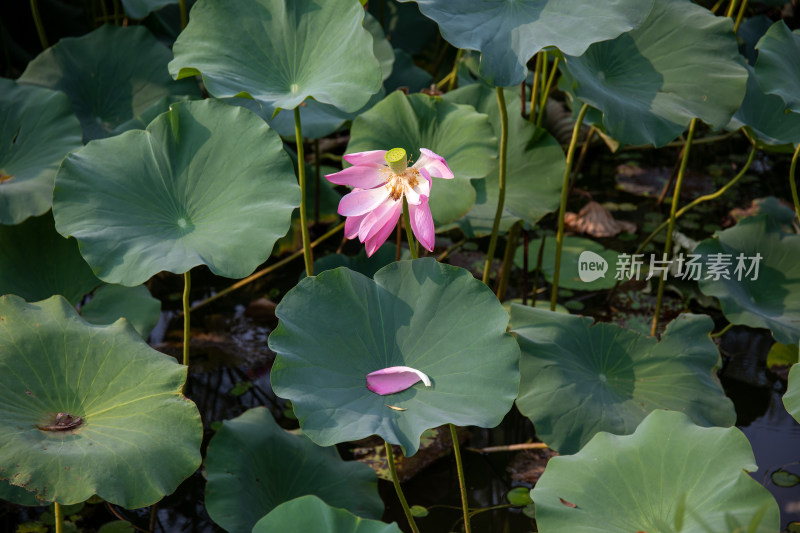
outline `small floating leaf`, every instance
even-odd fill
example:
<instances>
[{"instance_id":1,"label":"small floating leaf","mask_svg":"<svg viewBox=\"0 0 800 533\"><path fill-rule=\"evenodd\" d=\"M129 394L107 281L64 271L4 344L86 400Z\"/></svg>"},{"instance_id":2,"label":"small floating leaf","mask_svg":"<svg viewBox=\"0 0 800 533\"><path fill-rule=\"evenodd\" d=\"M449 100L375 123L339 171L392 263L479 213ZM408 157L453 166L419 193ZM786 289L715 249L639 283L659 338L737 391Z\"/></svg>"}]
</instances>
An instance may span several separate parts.
<instances>
[{"instance_id":1,"label":"small floating leaf","mask_svg":"<svg viewBox=\"0 0 800 533\"><path fill-rule=\"evenodd\" d=\"M781 487L792 487L800 484L800 476L790 472L782 469L779 469L771 474L771 478L774 484Z\"/></svg>"}]
</instances>

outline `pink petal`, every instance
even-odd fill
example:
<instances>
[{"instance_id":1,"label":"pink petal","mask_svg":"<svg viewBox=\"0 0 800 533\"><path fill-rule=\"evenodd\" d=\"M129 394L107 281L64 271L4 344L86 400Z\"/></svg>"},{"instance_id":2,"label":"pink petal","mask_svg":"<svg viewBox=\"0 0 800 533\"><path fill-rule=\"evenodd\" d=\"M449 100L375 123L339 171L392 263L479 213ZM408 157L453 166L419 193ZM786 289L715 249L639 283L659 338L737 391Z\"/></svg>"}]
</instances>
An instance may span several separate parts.
<instances>
[{"instance_id":1,"label":"pink petal","mask_svg":"<svg viewBox=\"0 0 800 533\"><path fill-rule=\"evenodd\" d=\"M371 211L377 207L387 199L389 198L390 191L385 187L376 187L378 188L363 190L357 189L344 196L341 200L338 207L338 214L345 216L355 216L362 215Z\"/></svg>"},{"instance_id":2,"label":"pink petal","mask_svg":"<svg viewBox=\"0 0 800 533\"><path fill-rule=\"evenodd\" d=\"M360 225L367 215L363 215L346 217L344 234L347 239L353 239L358 236Z\"/></svg>"},{"instance_id":3,"label":"pink petal","mask_svg":"<svg viewBox=\"0 0 800 533\"><path fill-rule=\"evenodd\" d=\"M431 176L446 179L451 179L455 177L444 159L430 150L424 148L420 148L420 158L413 166L414 168L427 170Z\"/></svg>"},{"instance_id":4,"label":"pink petal","mask_svg":"<svg viewBox=\"0 0 800 533\"><path fill-rule=\"evenodd\" d=\"M381 185L386 181L388 174L373 166L363 165L357 165L345 169L339 172L325 176L331 183L364 189L370 189Z\"/></svg>"},{"instance_id":5,"label":"pink petal","mask_svg":"<svg viewBox=\"0 0 800 533\"><path fill-rule=\"evenodd\" d=\"M365 242L366 252L369 257L382 246L394 229L402 213L402 206L398 205L396 209L391 212L391 217L385 220L383 224L377 233Z\"/></svg>"},{"instance_id":6,"label":"pink petal","mask_svg":"<svg viewBox=\"0 0 800 533\"><path fill-rule=\"evenodd\" d=\"M387 368L370 373L366 377L368 389L380 395L387 395L396 393L408 389L417 382L422 381L426 387L431 387L431 382L427 375L420 371L407 366L396 366Z\"/></svg>"},{"instance_id":7,"label":"pink petal","mask_svg":"<svg viewBox=\"0 0 800 533\"><path fill-rule=\"evenodd\" d=\"M433 250L435 238L435 230L427 196L420 196L421 201L419 205L415 205L409 204L409 215L412 229L414 234L421 244L429 251Z\"/></svg>"},{"instance_id":8,"label":"pink petal","mask_svg":"<svg viewBox=\"0 0 800 533\"><path fill-rule=\"evenodd\" d=\"M397 200L388 199L375 209L366 215L360 226L358 235L361 242L364 242L373 237L383 228L390 219L394 218L395 211L402 211L402 200Z\"/></svg>"},{"instance_id":9,"label":"pink petal","mask_svg":"<svg viewBox=\"0 0 800 533\"><path fill-rule=\"evenodd\" d=\"M368 151L344 155L343 157L345 161L354 165L388 166L385 159L386 150L374 150L372 151Z\"/></svg>"}]
</instances>

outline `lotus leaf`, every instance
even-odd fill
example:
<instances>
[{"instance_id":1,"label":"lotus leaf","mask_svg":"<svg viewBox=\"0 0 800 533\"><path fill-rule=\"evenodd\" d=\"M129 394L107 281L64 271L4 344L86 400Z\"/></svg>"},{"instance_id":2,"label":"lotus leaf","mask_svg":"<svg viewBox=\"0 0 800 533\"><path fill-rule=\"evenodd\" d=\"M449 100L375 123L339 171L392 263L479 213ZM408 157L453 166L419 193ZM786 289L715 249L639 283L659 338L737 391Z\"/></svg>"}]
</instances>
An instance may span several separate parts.
<instances>
[{"instance_id":1,"label":"lotus leaf","mask_svg":"<svg viewBox=\"0 0 800 533\"><path fill-rule=\"evenodd\" d=\"M336 509L328 505L316 496L310 495L298 498L282 504L259 521L253 529L253 533L269 533L277 531L316 531L328 533L402 533L395 523L388 524L374 520L366 520L358 517L343 509Z\"/></svg>"},{"instance_id":2,"label":"lotus leaf","mask_svg":"<svg viewBox=\"0 0 800 533\"><path fill-rule=\"evenodd\" d=\"M705 240L693 252L704 256L703 260L708 264L710 254L724 254L716 257L730 262L729 279L722 277L717 280L708 275L698 283L703 294L719 298L722 310L729 322L754 327L769 328L775 340L784 344L796 344L800 339L800 264L797 260L800 255L800 236L783 232L778 221L766 215L759 215L743 219L736 226L720 232L713 238ZM738 271L740 255L744 269ZM758 254L760 260L754 261Z\"/></svg>"},{"instance_id":3,"label":"lotus leaf","mask_svg":"<svg viewBox=\"0 0 800 533\"><path fill-rule=\"evenodd\" d=\"M758 52L758 58L755 65L755 71L759 82L765 93L779 96L788 108L794 112L800 113L800 65L795 59L800 56L800 30L790 31L783 21L776 21L756 45Z\"/></svg>"},{"instance_id":4,"label":"lotus leaf","mask_svg":"<svg viewBox=\"0 0 800 533\"><path fill-rule=\"evenodd\" d=\"M121 0L126 13L132 18L141 19L145 17L150 13L158 10L167 5L173 4L177 4L179 0Z\"/></svg>"},{"instance_id":5,"label":"lotus leaf","mask_svg":"<svg viewBox=\"0 0 800 533\"><path fill-rule=\"evenodd\" d=\"M132 287L105 284L94 292L92 299L81 308L81 316L90 323L100 325L112 324L120 318L125 317L140 335L146 339L158 322L161 309L161 302L152 297L148 289L142 285Z\"/></svg>"},{"instance_id":6,"label":"lotus leaf","mask_svg":"<svg viewBox=\"0 0 800 533\"><path fill-rule=\"evenodd\" d=\"M298 205L300 196L290 159L284 151L279 136L252 112L211 100L174 104L170 111L157 117L145 130L130 131L115 137L91 143L65 160L58 174L54 197L54 213L58 232L77 238L83 256L103 281L131 286L140 284L161 270L182 273L199 264L206 264L215 274L233 278L245 277L269 257L273 245L289 228L291 213Z\"/></svg>"},{"instance_id":7,"label":"lotus leaf","mask_svg":"<svg viewBox=\"0 0 800 533\"><path fill-rule=\"evenodd\" d=\"M379 519L384 507L377 490L377 476L369 467L360 463L342 461L334 447L321 448L302 435L294 435L279 427L268 410L254 407L235 419L222 422L223 426L212 439L208 448L205 464L207 477L206 492L206 507L212 519L231 533L249 533L258 520L281 504L305 495L316 495L332 506L344 508L362 517ZM327 529L313 529L294 528L290 531L327 531Z\"/></svg>"},{"instance_id":8,"label":"lotus leaf","mask_svg":"<svg viewBox=\"0 0 800 533\"><path fill-rule=\"evenodd\" d=\"M516 406L533 421L538 437L562 454L575 453L600 431L622 434L630 434L652 410L666 408L686 413L701 426L729 426L735 424L736 416L732 402L725 397L715 373L720 363L720 356L709 336L714 324L708 316L684 314L670 323L660 341L609 323L593 324L589 318L512 305L511 324L522 351L520 392Z\"/></svg>"},{"instance_id":9,"label":"lotus leaf","mask_svg":"<svg viewBox=\"0 0 800 533\"><path fill-rule=\"evenodd\" d=\"M150 348L124 319L106 327L91 325L81 319L67 301L59 296L30 304L15 296L2 296L0 300L0 414L7 427L0 435L0 478L33 492L42 500L70 504L82 502L95 494L112 503L128 508L137 508L152 504L171 492L199 467L202 426L196 406L181 394L187 370L173 359Z\"/></svg>"},{"instance_id":10,"label":"lotus leaf","mask_svg":"<svg viewBox=\"0 0 800 533\"><path fill-rule=\"evenodd\" d=\"M796 421L800 422L800 363L792 365L788 378L787 390L783 397L784 406Z\"/></svg>"},{"instance_id":11,"label":"lotus leaf","mask_svg":"<svg viewBox=\"0 0 800 533\"><path fill-rule=\"evenodd\" d=\"M445 158L456 178L451 180L436 180L431 190L430 205L434 220L437 225L451 223L467 213L475 202L476 194L469 180L485 178L496 165L496 140L487 116L477 112L472 107L455 104L421 94L407 96L399 91L395 91L371 109L355 119L353 123L347 153L380 149L403 148L413 161L419 158L419 148L426 148Z\"/></svg>"},{"instance_id":12,"label":"lotus leaf","mask_svg":"<svg viewBox=\"0 0 800 533\"><path fill-rule=\"evenodd\" d=\"M574 92L581 100L602 111L603 123L606 133L623 143L664 145L680 135L693 118L698 118L717 128L725 127L745 96L747 73L738 50L731 19L715 16L706 9L687 0L656 0L652 12L640 27L611 41L594 44L580 57L567 57L565 66L576 85Z\"/></svg>"},{"instance_id":13,"label":"lotus leaf","mask_svg":"<svg viewBox=\"0 0 800 533\"><path fill-rule=\"evenodd\" d=\"M747 92L741 106L732 119L729 128L734 129L744 126L751 128L752 133L761 146L793 144L800 142L800 113L787 112L784 102L780 97L773 94L766 94L762 89L752 67L747 65L748 73Z\"/></svg>"},{"instance_id":14,"label":"lotus leaf","mask_svg":"<svg viewBox=\"0 0 800 533\"><path fill-rule=\"evenodd\" d=\"M61 92L18 84L11 80L0 78L0 180L0 224L17 224L32 216L42 215L50 209L54 179L59 164L67 153L81 146L80 126L73 112L68 98Z\"/></svg>"},{"instance_id":15,"label":"lotus leaf","mask_svg":"<svg viewBox=\"0 0 800 533\"><path fill-rule=\"evenodd\" d=\"M216 97L246 96L272 108L293 109L310 97L322 103L332 105L345 112L352 112L362 107L381 86L381 67L373 52L373 37L363 28L364 11L360 4L349 0L328 0L321 2L310 0L199 0L192 9L189 23L174 44L175 59L169 64L169 72L178 79L202 74L206 89Z\"/></svg>"},{"instance_id":16,"label":"lotus leaf","mask_svg":"<svg viewBox=\"0 0 800 533\"><path fill-rule=\"evenodd\" d=\"M647 416L632 435L618 436L604 432L598 433L578 454L552 458L531 494L536 507L536 521L541 533L582 532L661 532L700 533L746 531L753 533L774 533L780 529L779 508L771 494L746 473L757 469L751 447L744 434L737 428L704 428L696 426L685 414L656 409Z\"/></svg>"},{"instance_id":17,"label":"lotus leaf","mask_svg":"<svg viewBox=\"0 0 800 533\"><path fill-rule=\"evenodd\" d=\"M570 55L581 55L591 43L614 38L641 25L653 6L652 0L610 0L588 3L581 0L416 0L422 13L438 23L443 37L455 47L482 52L481 75L492 85L503 87L518 85L525 79L527 73L526 64L533 55L544 48L553 46Z\"/></svg>"},{"instance_id":18,"label":"lotus leaf","mask_svg":"<svg viewBox=\"0 0 800 533\"><path fill-rule=\"evenodd\" d=\"M119 27L105 25L80 38L65 38L43 52L30 63L19 79L20 83L33 84L64 91L70 100L83 129L84 141L112 136L118 126L140 115L150 106L171 95L200 95L194 79L175 83L165 69L172 56L168 48L162 44L143 26Z\"/></svg>"},{"instance_id":19,"label":"lotus leaf","mask_svg":"<svg viewBox=\"0 0 800 533\"><path fill-rule=\"evenodd\" d=\"M549 133L526 120L519 114L520 104L518 91L505 91L505 95L508 117L509 139L507 158L506 194L500 229L505 231L519 219L530 225L534 225L545 215L558 209L565 162L564 153L559 143ZM477 180L472 183L477 193L476 204L459 223L468 236L491 234L499 196L499 166L483 180ZM454 103L472 105L480 112L488 115L498 139L501 135L500 115L495 90L481 83L468 86L446 94L444 98Z\"/></svg>"},{"instance_id":20,"label":"lotus leaf","mask_svg":"<svg viewBox=\"0 0 800 533\"><path fill-rule=\"evenodd\" d=\"M506 331L508 315L491 291L466 270L425 259L396 262L379 270L372 279L341 267L304 280L287 293L275 312L280 322L269 338L269 347L278 354L270 376L276 394L291 400L303 432L320 445L356 440L374 434L402 447L407 456L417 452L422 431L447 423L493 427L501 421L517 396L519 348ZM385 397L367 390L366 374L393 366L408 366L425 373L433 381L430 388L421 384Z\"/></svg>"},{"instance_id":21,"label":"lotus leaf","mask_svg":"<svg viewBox=\"0 0 800 533\"><path fill-rule=\"evenodd\" d=\"M0 226L0 294L14 294L28 301L36 301L45 299L56 294L64 296L71 304L76 305L85 294L101 284L80 254L77 243L74 239L65 239L56 232L52 215L49 211L45 215L30 218L21 224L14 226Z\"/></svg>"}]
</instances>

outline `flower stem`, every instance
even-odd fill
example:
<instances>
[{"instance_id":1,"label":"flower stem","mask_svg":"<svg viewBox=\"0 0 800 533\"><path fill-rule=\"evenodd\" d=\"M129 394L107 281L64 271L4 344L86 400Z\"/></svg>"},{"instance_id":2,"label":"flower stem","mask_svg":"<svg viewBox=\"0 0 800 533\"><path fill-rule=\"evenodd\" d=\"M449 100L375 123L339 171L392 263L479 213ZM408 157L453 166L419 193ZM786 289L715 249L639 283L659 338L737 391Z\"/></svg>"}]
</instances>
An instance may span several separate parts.
<instances>
[{"instance_id":1,"label":"flower stem","mask_svg":"<svg viewBox=\"0 0 800 533\"><path fill-rule=\"evenodd\" d=\"M58 502L54 502L54 513L55 533L63 533L63 511L61 506Z\"/></svg>"},{"instance_id":2,"label":"flower stem","mask_svg":"<svg viewBox=\"0 0 800 533\"><path fill-rule=\"evenodd\" d=\"M394 487L402 507L413 533L420 533L402 490L398 476L395 464L392 446L388 442L384 441L387 459Z\"/></svg>"},{"instance_id":3,"label":"flower stem","mask_svg":"<svg viewBox=\"0 0 800 533\"><path fill-rule=\"evenodd\" d=\"M39 10L38 5L38 0L30 0L30 7L37 31L41 45L44 50L48 48L49 46L44 29L41 19Z\"/></svg>"},{"instance_id":4,"label":"flower stem","mask_svg":"<svg viewBox=\"0 0 800 533\"><path fill-rule=\"evenodd\" d=\"M501 122L501 132L499 162L499 175L498 180L499 190L498 203L493 225L489 246L487 253L482 280L484 284L488 285L491 273L491 264L493 260L498 238L499 228L504 206L506 187L506 167L508 136L508 118L506 104L502 87L497 87L496 92Z\"/></svg>"},{"instance_id":5,"label":"flower stem","mask_svg":"<svg viewBox=\"0 0 800 533\"><path fill-rule=\"evenodd\" d=\"M190 271L186 271L184 274L184 288L182 301L184 318L183 337L183 364L188 367L189 365L190 327L190 300L191 280Z\"/></svg>"},{"instance_id":6,"label":"flower stem","mask_svg":"<svg viewBox=\"0 0 800 533\"><path fill-rule=\"evenodd\" d=\"M464 523L464 529L465 533L471 533L470 520L467 492L463 466L462 460L456 427L452 424L449 424L451 437L453 445L460 490Z\"/></svg>"},{"instance_id":7,"label":"flower stem","mask_svg":"<svg viewBox=\"0 0 800 533\"><path fill-rule=\"evenodd\" d=\"M572 164L573 163L579 132L585 116L589 108L589 104L583 104L574 125L572 134L566 157L565 167L562 179L562 187L558 223L555 260L555 268L553 276L553 283L551 297L550 310L555 311L557 300L560 271L565 225L564 221L567 203Z\"/></svg>"},{"instance_id":8,"label":"flower stem","mask_svg":"<svg viewBox=\"0 0 800 533\"><path fill-rule=\"evenodd\" d=\"M671 206L670 214L664 248L664 256L670 254L672 247L672 237L675 225L677 209L682 183L687 165L692 142L696 127L697 119L692 119L690 124L684 151L674 189ZM651 336L656 336L658 330L659 316L661 311L663 295L665 283L665 275L659 276L659 282L653 319L651 329Z\"/></svg>"},{"instance_id":9,"label":"flower stem","mask_svg":"<svg viewBox=\"0 0 800 533\"><path fill-rule=\"evenodd\" d=\"M182 30L185 29L188 23L188 16L186 0L179 0L180 15L181 27Z\"/></svg>"},{"instance_id":10,"label":"flower stem","mask_svg":"<svg viewBox=\"0 0 800 533\"><path fill-rule=\"evenodd\" d=\"M793 155L791 162L789 176L790 186L794 205L797 217L800 219L800 198L798 195L798 191L795 177L798 160L800 156L800 142L798 145Z\"/></svg>"},{"instance_id":11,"label":"flower stem","mask_svg":"<svg viewBox=\"0 0 800 533\"><path fill-rule=\"evenodd\" d=\"M307 194L302 129L299 106L294 108L295 135L296 139L298 164L298 179L301 190L300 217L300 221L306 273L309 277L314 275L313 266L313 258L310 246L306 208L306 192Z\"/></svg>"},{"instance_id":12,"label":"flower stem","mask_svg":"<svg viewBox=\"0 0 800 533\"><path fill-rule=\"evenodd\" d=\"M418 250L417 246L410 223L410 218L408 204L404 195L403 200L403 219L412 259L418 259Z\"/></svg>"}]
</instances>

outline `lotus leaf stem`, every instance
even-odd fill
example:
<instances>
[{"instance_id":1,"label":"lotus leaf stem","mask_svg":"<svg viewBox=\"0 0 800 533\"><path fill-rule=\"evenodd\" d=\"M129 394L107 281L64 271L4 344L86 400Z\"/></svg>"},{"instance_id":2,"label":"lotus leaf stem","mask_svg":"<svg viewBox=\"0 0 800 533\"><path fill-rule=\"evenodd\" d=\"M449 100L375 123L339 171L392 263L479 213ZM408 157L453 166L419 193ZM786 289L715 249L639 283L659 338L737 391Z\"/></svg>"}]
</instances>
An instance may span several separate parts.
<instances>
[{"instance_id":1,"label":"lotus leaf stem","mask_svg":"<svg viewBox=\"0 0 800 533\"><path fill-rule=\"evenodd\" d=\"M718 332L709 334L711 338L718 338L722 336L731 329L734 325L733 323L728 323L723 329Z\"/></svg>"},{"instance_id":2,"label":"lotus leaf stem","mask_svg":"<svg viewBox=\"0 0 800 533\"><path fill-rule=\"evenodd\" d=\"M505 300L505 296L507 291L511 268L514 257L514 253L517 247L517 243L523 222L519 220L511 227L508 233L501 271L497 286L496 295L501 302Z\"/></svg>"},{"instance_id":3,"label":"lotus leaf stem","mask_svg":"<svg viewBox=\"0 0 800 533\"><path fill-rule=\"evenodd\" d=\"M460 490L464 523L464 529L465 533L471 533L470 520L470 516L468 504L468 499L462 459L460 451L460 447L456 427L452 424L448 424L450 429L451 436L456 464Z\"/></svg>"},{"instance_id":4,"label":"lotus leaf stem","mask_svg":"<svg viewBox=\"0 0 800 533\"><path fill-rule=\"evenodd\" d=\"M738 12L735 22L734 29L734 33L738 33L738 30L740 26L746 9L748 4L748 0L743 0Z\"/></svg>"},{"instance_id":5,"label":"lotus leaf stem","mask_svg":"<svg viewBox=\"0 0 800 533\"><path fill-rule=\"evenodd\" d=\"M570 143L567 151L566 160L562 181L562 187L558 223L555 260L555 268L553 276L553 284L551 296L550 310L555 311L557 299L560 276L560 271L565 225L564 219L566 211L571 170L581 126L585 116L589 109L589 105L584 103L580 110L574 125Z\"/></svg>"},{"instance_id":6,"label":"lotus leaf stem","mask_svg":"<svg viewBox=\"0 0 800 533\"><path fill-rule=\"evenodd\" d=\"M497 243L500 223L502 216L504 205L506 189L506 168L508 137L508 118L503 89L502 87L497 87L496 92L501 122L501 132L499 162L499 174L498 178L499 192L497 208L494 220L489 246L487 253L482 279L483 283L488 285L491 272L491 267Z\"/></svg>"},{"instance_id":7,"label":"lotus leaf stem","mask_svg":"<svg viewBox=\"0 0 800 533\"><path fill-rule=\"evenodd\" d=\"M410 222L410 218L408 205L407 200L404 195L403 200L403 223L405 227L406 235L408 242L412 259L418 259L418 249L416 241L414 237Z\"/></svg>"},{"instance_id":8,"label":"lotus leaf stem","mask_svg":"<svg viewBox=\"0 0 800 533\"><path fill-rule=\"evenodd\" d=\"M739 0L731 0L730 5L729 3L728 9L725 16L729 18L733 17L738 1Z\"/></svg>"},{"instance_id":9,"label":"lotus leaf stem","mask_svg":"<svg viewBox=\"0 0 800 533\"><path fill-rule=\"evenodd\" d=\"M675 219L679 218L694 207L702 203L718 198L737 183L745 174L751 165L758 150L754 143L747 160L745 164L736 176L725 185L713 193L701 196L697 198L676 212ZM669 225L669 219L662 222L638 247L634 254L638 254L642 252L647 245L662 231Z\"/></svg>"},{"instance_id":10,"label":"lotus leaf stem","mask_svg":"<svg viewBox=\"0 0 800 533\"><path fill-rule=\"evenodd\" d=\"M452 252L460 247L468 240L464 238L449 247L437 257L437 261L441 262L449 256Z\"/></svg>"},{"instance_id":11,"label":"lotus leaf stem","mask_svg":"<svg viewBox=\"0 0 800 533\"><path fill-rule=\"evenodd\" d=\"M226 295L276 270L304 254L304 250L300 249L293 253L289 256L235 283L212 296L201 301L190 308L191 312ZM314 248L343 229L346 222L342 222L311 243L311 247Z\"/></svg>"},{"instance_id":12,"label":"lotus leaf stem","mask_svg":"<svg viewBox=\"0 0 800 533\"><path fill-rule=\"evenodd\" d=\"M54 513L55 533L63 533L63 520L64 522L63 514L63 510L61 506L58 502L54 502Z\"/></svg>"},{"instance_id":13,"label":"lotus leaf stem","mask_svg":"<svg viewBox=\"0 0 800 533\"><path fill-rule=\"evenodd\" d=\"M319 224L320 216L321 177L321 169L320 146L319 139L315 139L314 144L315 179L314 215L314 224L315 226Z\"/></svg>"},{"instance_id":14,"label":"lotus leaf stem","mask_svg":"<svg viewBox=\"0 0 800 533\"><path fill-rule=\"evenodd\" d=\"M306 197L307 193L304 154L302 129L299 106L294 108L295 133L297 149L298 179L301 192L300 215L300 220L304 260L306 273L309 277L314 275L313 264L313 257L309 239L308 224L306 209Z\"/></svg>"},{"instance_id":15,"label":"lotus leaf stem","mask_svg":"<svg viewBox=\"0 0 800 533\"><path fill-rule=\"evenodd\" d=\"M449 92L454 90L457 81L458 75L457 70L460 62L463 55L464 50L459 48L456 54L452 70L450 74L450 78L447 91Z\"/></svg>"},{"instance_id":16,"label":"lotus leaf stem","mask_svg":"<svg viewBox=\"0 0 800 533\"><path fill-rule=\"evenodd\" d=\"M179 0L180 17L181 25L181 30L185 29L188 23L188 14L186 0Z\"/></svg>"},{"instance_id":17,"label":"lotus leaf stem","mask_svg":"<svg viewBox=\"0 0 800 533\"><path fill-rule=\"evenodd\" d=\"M532 84L530 106L528 119L530 123L535 124L536 118L536 110L538 97L539 81L541 74L543 56L542 52L536 54L536 60Z\"/></svg>"},{"instance_id":18,"label":"lotus leaf stem","mask_svg":"<svg viewBox=\"0 0 800 533\"><path fill-rule=\"evenodd\" d=\"M397 473L392 447L388 442L384 441L388 465L391 475L393 484L399 500L413 533L419 533L419 530L403 493Z\"/></svg>"},{"instance_id":19,"label":"lotus leaf stem","mask_svg":"<svg viewBox=\"0 0 800 533\"><path fill-rule=\"evenodd\" d=\"M672 237L675 226L677 209L683 180L688 162L692 141L696 128L697 118L691 120L683 156L676 181L671 204L671 208L663 254L666 256L671 253L672 245ZM665 281L665 276L661 275L659 281L653 319L651 329L651 336L656 336L658 330L659 316L661 311Z\"/></svg>"},{"instance_id":20,"label":"lotus leaf stem","mask_svg":"<svg viewBox=\"0 0 800 533\"><path fill-rule=\"evenodd\" d=\"M189 365L190 328L190 300L191 280L190 271L186 271L184 274L184 288L182 301L184 318L183 335L183 364L188 367Z\"/></svg>"},{"instance_id":21,"label":"lotus leaf stem","mask_svg":"<svg viewBox=\"0 0 800 533\"><path fill-rule=\"evenodd\" d=\"M41 19L41 18L38 6L38 0L30 0L30 7L37 31L42 48L46 50L49 46Z\"/></svg>"},{"instance_id":22,"label":"lotus leaf stem","mask_svg":"<svg viewBox=\"0 0 800 533\"><path fill-rule=\"evenodd\" d=\"M559 57L555 57L550 73L547 79L546 83L540 96L539 108L536 123L537 127L541 127L543 121L547 98L556 74L559 61Z\"/></svg>"},{"instance_id":23,"label":"lotus leaf stem","mask_svg":"<svg viewBox=\"0 0 800 533\"><path fill-rule=\"evenodd\" d=\"M790 186L796 215L800 220L800 198L798 195L798 191L796 181L796 169L798 161L800 157L800 143L798 143L792 158L790 167L789 176Z\"/></svg>"}]
</instances>

